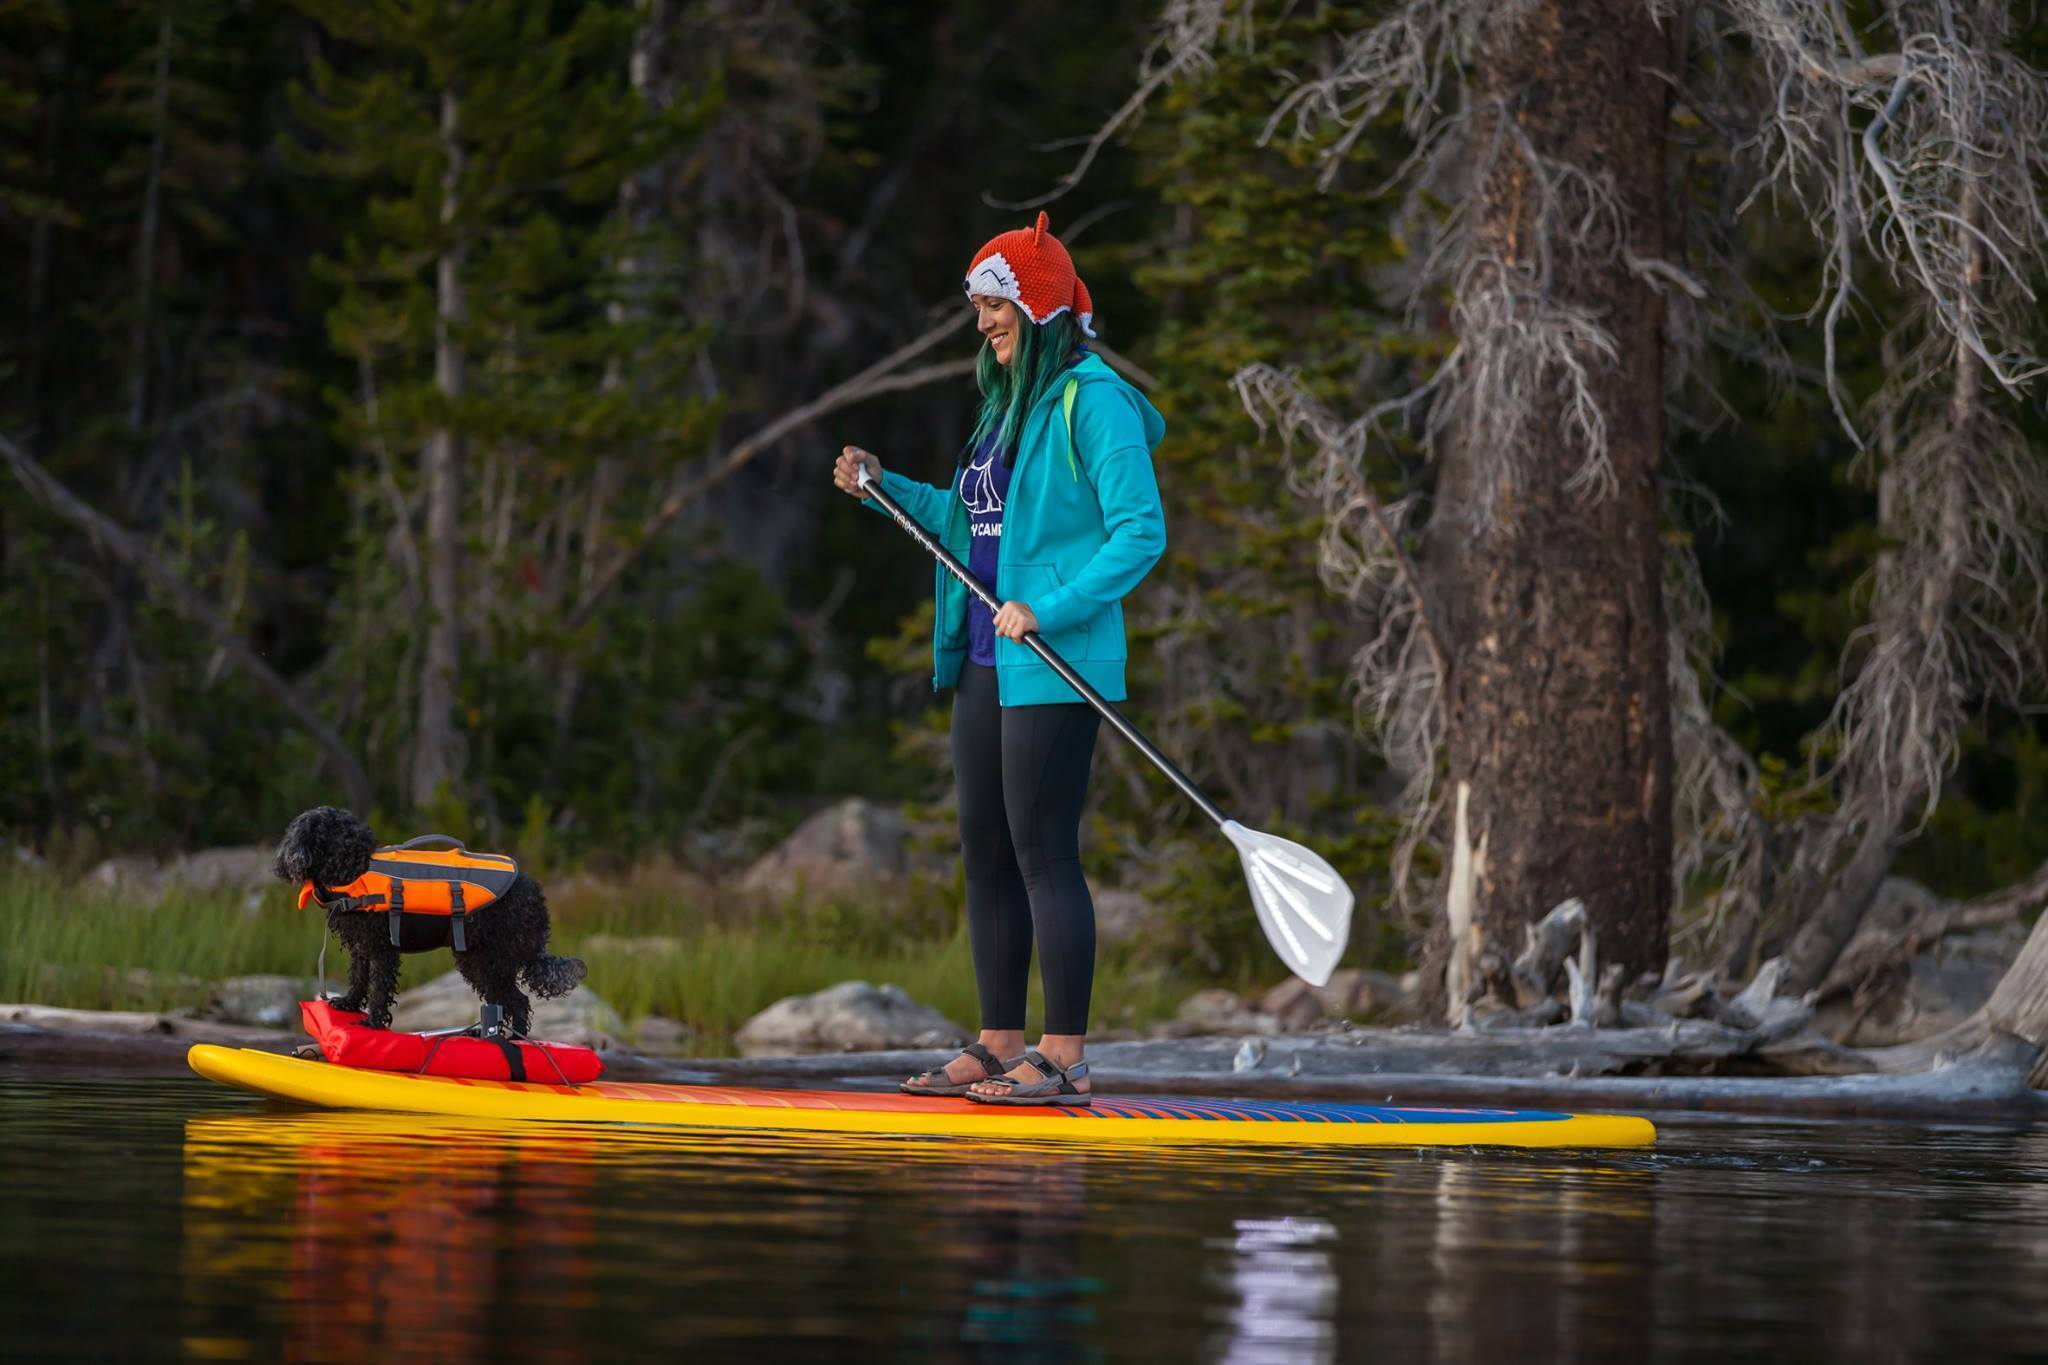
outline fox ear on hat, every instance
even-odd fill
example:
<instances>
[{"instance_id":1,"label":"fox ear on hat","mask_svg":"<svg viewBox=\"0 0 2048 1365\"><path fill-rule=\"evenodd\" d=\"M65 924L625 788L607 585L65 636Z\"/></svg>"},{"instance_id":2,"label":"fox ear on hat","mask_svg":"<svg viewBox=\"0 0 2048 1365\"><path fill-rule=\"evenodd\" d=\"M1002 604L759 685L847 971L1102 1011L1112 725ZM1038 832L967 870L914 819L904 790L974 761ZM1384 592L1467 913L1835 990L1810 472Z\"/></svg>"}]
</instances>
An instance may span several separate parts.
<instances>
[{"instance_id":1,"label":"fox ear on hat","mask_svg":"<svg viewBox=\"0 0 2048 1365\"><path fill-rule=\"evenodd\" d=\"M1040 246L1049 226L1048 214L1042 209L1038 214L1032 230L1032 244L1034 248Z\"/></svg>"}]
</instances>

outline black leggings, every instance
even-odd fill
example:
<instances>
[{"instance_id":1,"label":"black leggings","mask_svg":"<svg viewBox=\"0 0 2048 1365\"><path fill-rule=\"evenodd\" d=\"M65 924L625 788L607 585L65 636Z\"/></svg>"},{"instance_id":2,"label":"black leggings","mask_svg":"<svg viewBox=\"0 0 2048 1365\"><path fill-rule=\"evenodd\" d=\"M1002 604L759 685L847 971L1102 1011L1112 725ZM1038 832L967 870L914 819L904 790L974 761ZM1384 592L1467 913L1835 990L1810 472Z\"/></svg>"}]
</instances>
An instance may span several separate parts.
<instances>
[{"instance_id":1,"label":"black leggings","mask_svg":"<svg viewBox=\"0 0 2048 1365\"><path fill-rule=\"evenodd\" d=\"M1078 836L1099 718L1085 703L999 707L994 668L965 663L954 702L951 738L957 785L970 937L984 1030L1022 1030L1025 1020L1025 1001L1035 930L1045 1002L1045 1033L1057 1035L1086 1034L1095 956L1095 910L1080 866Z\"/></svg>"}]
</instances>

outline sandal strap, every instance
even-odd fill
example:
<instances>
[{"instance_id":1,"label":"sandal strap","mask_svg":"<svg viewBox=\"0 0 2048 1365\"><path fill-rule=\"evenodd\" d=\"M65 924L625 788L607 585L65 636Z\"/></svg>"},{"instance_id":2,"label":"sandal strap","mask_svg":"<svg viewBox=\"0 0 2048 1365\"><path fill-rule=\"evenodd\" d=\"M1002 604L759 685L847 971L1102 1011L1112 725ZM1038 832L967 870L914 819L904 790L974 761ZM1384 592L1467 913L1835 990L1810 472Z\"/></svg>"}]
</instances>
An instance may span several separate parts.
<instances>
[{"instance_id":1,"label":"sandal strap","mask_svg":"<svg viewBox=\"0 0 2048 1365\"><path fill-rule=\"evenodd\" d=\"M1073 1082L1088 1075L1088 1067L1085 1061L1075 1063L1072 1068L1063 1068L1047 1059L1042 1053L1035 1049L1027 1052L1024 1059L1040 1072L1041 1076L1048 1081L1057 1079L1059 1093L1080 1094Z\"/></svg>"},{"instance_id":2,"label":"sandal strap","mask_svg":"<svg viewBox=\"0 0 2048 1365\"><path fill-rule=\"evenodd\" d=\"M1019 1058L1006 1063L979 1042L970 1042L961 1049L961 1054L975 1060L984 1070L983 1080L1008 1080L1001 1074L1018 1064ZM909 1084L927 1089L942 1085L977 1084L981 1081L955 1082L948 1077L945 1065L921 1072L910 1080Z\"/></svg>"}]
</instances>

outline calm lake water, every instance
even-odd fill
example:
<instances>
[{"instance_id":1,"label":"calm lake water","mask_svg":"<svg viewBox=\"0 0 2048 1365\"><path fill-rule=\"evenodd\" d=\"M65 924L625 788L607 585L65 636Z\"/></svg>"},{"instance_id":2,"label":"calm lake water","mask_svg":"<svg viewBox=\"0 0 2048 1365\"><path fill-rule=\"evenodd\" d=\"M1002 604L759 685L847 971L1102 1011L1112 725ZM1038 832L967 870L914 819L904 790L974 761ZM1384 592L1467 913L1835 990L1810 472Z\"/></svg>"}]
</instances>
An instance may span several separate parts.
<instances>
[{"instance_id":1,"label":"calm lake water","mask_svg":"<svg viewBox=\"0 0 2048 1365\"><path fill-rule=\"evenodd\" d=\"M1662 1124L1658 1149L1638 1153L1095 1151L990 1143L714 1135L538 1125L507 1130L430 1119L289 1112L193 1081L55 1082L0 1076L0 1359L188 1358L347 1361L675 1358L882 1359L1441 1360L1974 1359L2048 1355L2048 1132L1693 1121Z\"/></svg>"}]
</instances>

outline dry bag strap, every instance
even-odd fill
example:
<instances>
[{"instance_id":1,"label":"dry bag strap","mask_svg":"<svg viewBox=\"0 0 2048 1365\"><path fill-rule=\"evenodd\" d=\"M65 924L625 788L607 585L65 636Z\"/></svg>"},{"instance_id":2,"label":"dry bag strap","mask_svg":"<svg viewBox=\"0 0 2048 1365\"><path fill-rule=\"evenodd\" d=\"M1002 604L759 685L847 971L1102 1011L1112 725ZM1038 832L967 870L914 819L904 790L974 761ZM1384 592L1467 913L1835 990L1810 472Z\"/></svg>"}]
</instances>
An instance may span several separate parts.
<instances>
[{"instance_id":1,"label":"dry bag strap","mask_svg":"<svg viewBox=\"0 0 2048 1365\"><path fill-rule=\"evenodd\" d=\"M517 1045L503 1036L486 1035L485 1041L493 1042L503 1054L507 1063L510 1081L523 1082L528 1079L521 1054Z\"/></svg>"}]
</instances>

